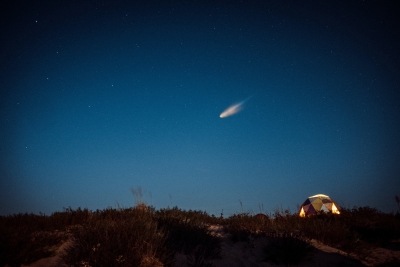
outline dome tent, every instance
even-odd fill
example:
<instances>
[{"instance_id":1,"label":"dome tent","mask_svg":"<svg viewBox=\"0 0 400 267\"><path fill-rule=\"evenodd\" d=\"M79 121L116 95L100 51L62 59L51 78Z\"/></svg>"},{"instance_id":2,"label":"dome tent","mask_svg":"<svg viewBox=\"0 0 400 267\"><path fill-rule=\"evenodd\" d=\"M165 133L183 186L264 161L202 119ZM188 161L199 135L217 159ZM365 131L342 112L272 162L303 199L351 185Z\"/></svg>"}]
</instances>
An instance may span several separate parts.
<instances>
[{"instance_id":1,"label":"dome tent","mask_svg":"<svg viewBox=\"0 0 400 267\"><path fill-rule=\"evenodd\" d=\"M334 214L340 214L338 207L338 206L329 196L321 194L319 194L312 196L308 197L304 203L302 204L299 212L299 216L303 217L312 215L316 215L322 211L328 213L328 212L332 212Z\"/></svg>"}]
</instances>

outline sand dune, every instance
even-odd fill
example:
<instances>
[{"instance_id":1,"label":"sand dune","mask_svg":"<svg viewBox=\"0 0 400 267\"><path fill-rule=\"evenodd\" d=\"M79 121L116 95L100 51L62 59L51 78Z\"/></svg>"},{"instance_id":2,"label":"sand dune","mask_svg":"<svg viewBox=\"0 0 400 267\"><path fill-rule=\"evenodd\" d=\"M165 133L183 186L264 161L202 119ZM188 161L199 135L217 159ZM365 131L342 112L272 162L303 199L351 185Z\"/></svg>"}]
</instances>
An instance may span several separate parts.
<instances>
[{"instance_id":1,"label":"sand dune","mask_svg":"<svg viewBox=\"0 0 400 267\"><path fill-rule=\"evenodd\" d=\"M215 225L209 227L212 234L220 238L222 242L221 251L221 258L208 261L215 267L224 267L228 266L235 267L250 267L277 266L272 263L264 261L265 257L263 252L263 248L267 242L267 238L258 238L245 242L232 242L228 234L224 231L223 226ZM400 259L400 250L398 246L394 249L378 248L370 253L369 259L360 260L355 256L323 244L315 240L311 240L310 242L314 249L307 260L295 266L309 267L314 266L323 266L327 267L332 266L375 266L389 259L394 258ZM55 256L41 259L28 266L33 267L62 267L67 266L60 261L60 254L68 245L70 241L66 241L58 248ZM187 256L179 253L175 257L175 267L182 267L187 266Z\"/></svg>"}]
</instances>

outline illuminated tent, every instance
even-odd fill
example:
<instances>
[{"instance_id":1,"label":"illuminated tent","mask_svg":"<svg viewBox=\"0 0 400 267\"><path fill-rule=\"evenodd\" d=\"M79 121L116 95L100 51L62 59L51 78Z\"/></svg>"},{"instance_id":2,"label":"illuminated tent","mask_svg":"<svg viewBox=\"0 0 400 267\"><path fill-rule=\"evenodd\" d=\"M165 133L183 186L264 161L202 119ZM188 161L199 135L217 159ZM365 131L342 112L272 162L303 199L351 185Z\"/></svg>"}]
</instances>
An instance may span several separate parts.
<instances>
[{"instance_id":1,"label":"illuminated tent","mask_svg":"<svg viewBox=\"0 0 400 267\"><path fill-rule=\"evenodd\" d=\"M326 213L331 212L334 214L340 214L339 209L338 211L338 206L329 196L321 194L319 194L312 196L308 197L306 201L302 204L299 212L299 216L303 217L313 215L315 215L323 211L324 212Z\"/></svg>"}]
</instances>

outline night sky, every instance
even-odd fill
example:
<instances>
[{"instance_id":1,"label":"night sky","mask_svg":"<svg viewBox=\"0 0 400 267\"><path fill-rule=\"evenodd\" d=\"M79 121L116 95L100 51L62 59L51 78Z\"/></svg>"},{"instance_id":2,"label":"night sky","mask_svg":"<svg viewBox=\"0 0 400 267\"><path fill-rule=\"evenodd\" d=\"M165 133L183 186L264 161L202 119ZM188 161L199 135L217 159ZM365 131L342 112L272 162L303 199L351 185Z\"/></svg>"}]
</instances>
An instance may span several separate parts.
<instances>
[{"instance_id":1,"label":"night sky","mask_svg":"<svg viewBox=\"0 0 400 267\"><path fill-rule=\"evenodd\" d=\"M187 210L202 210L219 216L223 209L224 217L240 212L272 212L276 207L293 211L309 196L320 193L328 195L342 207L369 206L385 212L397 211L395 196L400 194L400 14L395 1L318 1L77 1L6 1L1 4L0 109L0 215L26 212L51 214L66 207L96 209L134 206L135 200L130 188L142 188L144 201L157 209L175 206ZM238 103L241 111L221 119L221 112Z\"/></svg>"}]
</instances>

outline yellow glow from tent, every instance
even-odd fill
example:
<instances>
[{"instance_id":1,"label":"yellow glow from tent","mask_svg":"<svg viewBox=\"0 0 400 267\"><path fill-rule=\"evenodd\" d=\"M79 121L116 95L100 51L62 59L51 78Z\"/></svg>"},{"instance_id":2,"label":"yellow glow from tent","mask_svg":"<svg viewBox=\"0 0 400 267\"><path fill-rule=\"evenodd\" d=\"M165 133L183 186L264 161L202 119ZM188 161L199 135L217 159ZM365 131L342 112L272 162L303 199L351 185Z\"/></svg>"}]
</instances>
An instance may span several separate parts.
<instances>
[{"instance_id":1,"label":"yellow glow from tent","mask_svg":"<svg viewBox=\"0 0 400 267\"><path fill-rule=\"evenodd\" d=\"M299 214L300 217L305 217L305 212L302 206L300 213Z\"/></svg>"},{"instance_id":2,"label":"yellow glow from tent","mask_svg":"<svg viewBox=\"0 0 400 267\"><path fill-rule=\"evenodd\" d=\"M322 194L318 194L316 195L308 197L311 198L317 198L318 197L329 198L329 196Z\"/></svg>"},{"instance_id":3,"label":"yellow glow from tent","mask_svg":"<svg viewBox=\"0 0 400 267\"><path fill-rule=\"evenodd\" d=\"M334 206L336 205L332 203L332 213L335 214L340 214L340 213L336 206Z\"/></svg>"}]
</instances>

